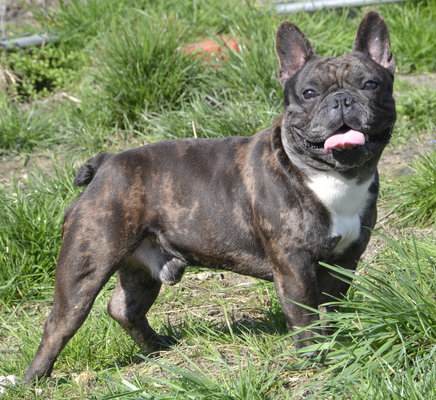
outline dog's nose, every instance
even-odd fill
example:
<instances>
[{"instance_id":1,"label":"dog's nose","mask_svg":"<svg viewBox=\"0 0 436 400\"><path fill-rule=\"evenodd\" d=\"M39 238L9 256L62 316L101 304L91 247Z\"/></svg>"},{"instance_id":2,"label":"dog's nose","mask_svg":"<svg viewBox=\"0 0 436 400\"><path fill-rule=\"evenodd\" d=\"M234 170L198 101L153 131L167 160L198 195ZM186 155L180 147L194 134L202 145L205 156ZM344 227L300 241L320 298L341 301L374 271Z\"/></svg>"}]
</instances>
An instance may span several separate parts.
<instances>
[{"instance_id":1,"label":"dog's nose","mask_svg":"<svg viewBox=\"0 0 436 400\"><path fill-rule=\"evenodd\" d=\"M348 107L355 103L355 101L352 96L344 92L340 92L333 94L330 100L330 106L333 108L338 108L343 106Z\"/></svg>"}]
</instances>

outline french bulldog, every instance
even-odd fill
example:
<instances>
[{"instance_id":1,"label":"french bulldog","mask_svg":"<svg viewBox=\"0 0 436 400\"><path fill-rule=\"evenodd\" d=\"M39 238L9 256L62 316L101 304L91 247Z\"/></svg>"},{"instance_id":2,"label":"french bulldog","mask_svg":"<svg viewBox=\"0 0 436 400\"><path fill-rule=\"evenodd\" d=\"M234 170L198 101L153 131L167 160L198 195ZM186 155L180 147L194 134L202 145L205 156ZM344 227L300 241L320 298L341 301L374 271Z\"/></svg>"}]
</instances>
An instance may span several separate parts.
<instances>
[{"instance_id":1,"label":"french bulldog","mask_svg":"<svg viewBox=\"0 0 436 400\"><path fill-rule=\"evenodd\" d=\"M370 238L370 228L374 227L379 183L376 164L390 138L396 117L395 104L392 94L395 65L386 24L379 14L372 11L364 17L357 31L352 53L334 57L319 57L310 42L297 26L287 21L280 24L276 37L276 48L279 64L278 79L283 88L284 112L271 126L249 137L236 137L163 141L115 154L104 153L91 158L78 172L73 185L88 185L66 212L63 225L62 244L56 268L53 308L45 324L42 340L25 376L26 384L49 375L60 352L86 319L97 295L112 275L117 272L117 284L108 305L108 311L142 348L159 348L175 342L173 338L157 334L148 323L146 314L156 299L162 284L173 285L180 281L187 265L193 265L225 270L273 281L290 331L310 325L319 317L301 305L316 308L347 291L348 285L330 274L319 262L336 264L348 269L354 269ZM294 337L297 348L312 343L313 331L301 330Z\"/></svg>"}]
</instances>

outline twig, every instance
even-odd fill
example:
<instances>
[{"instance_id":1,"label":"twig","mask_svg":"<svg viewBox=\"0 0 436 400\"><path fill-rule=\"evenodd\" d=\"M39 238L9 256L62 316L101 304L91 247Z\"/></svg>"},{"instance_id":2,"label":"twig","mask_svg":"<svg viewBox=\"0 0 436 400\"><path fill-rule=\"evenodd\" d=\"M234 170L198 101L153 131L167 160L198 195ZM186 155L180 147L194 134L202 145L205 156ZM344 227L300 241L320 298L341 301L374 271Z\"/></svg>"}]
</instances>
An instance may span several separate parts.
<instances>
[{"instance_id":1,"label":"twig","mask_svg":"<svg viewBox=\"0 0 436 400\"><path fill-rule=\"evenodd\" d=\"M192 127L193 133L195 138L197 138L197 135L194 121L192 119L191 124L192 122Z\"/></svg>"},{"instance_id":2,"label":"twig","mask_svg":"<svg viewBox=\"0 0 436 400\"><path fill-rule=\"evenodd\" d=\"M391 214L395 212L395 211L400 205L401 204L397 204L395 207L386 214L379 218L376 222L376 224L378 224L382 221L388 218Z\"/></svg>"}]
</instances>

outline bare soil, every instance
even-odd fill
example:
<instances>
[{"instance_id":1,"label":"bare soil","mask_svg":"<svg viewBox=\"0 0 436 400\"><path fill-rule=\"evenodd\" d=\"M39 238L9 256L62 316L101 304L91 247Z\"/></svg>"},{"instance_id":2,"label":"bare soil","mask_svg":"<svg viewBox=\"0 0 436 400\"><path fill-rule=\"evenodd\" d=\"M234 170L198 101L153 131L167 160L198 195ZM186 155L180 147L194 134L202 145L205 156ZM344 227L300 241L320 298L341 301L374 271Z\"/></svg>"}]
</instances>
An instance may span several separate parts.
<instances>
[{"instance_id":1,"label":"bare soil","mask_svg":"<svg viewBox=\"0 0 436 400\"><path fill-rule=\"evenodd\" d=\"M25 27L36 24L35 15L43 13L43 0L3 0L0 10L0 14L3 14L5 34L6 38L15 35L19 33L22 34ZM58 7L59 1L57 0L45 0L45 5L47 10L53 7Z\"/></svg>"}]
</instances>

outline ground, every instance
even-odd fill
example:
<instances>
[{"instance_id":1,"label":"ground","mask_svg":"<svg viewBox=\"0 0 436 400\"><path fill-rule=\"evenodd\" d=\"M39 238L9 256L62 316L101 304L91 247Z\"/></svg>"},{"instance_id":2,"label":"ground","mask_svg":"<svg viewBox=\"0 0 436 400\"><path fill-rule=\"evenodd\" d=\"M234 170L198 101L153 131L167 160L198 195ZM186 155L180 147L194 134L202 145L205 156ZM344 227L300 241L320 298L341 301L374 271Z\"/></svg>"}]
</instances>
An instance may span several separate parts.
<instances>
[{"instance_id":1,"label":"ground","mask_svg":"<svg viewBox=\"0 0 436 400\"><path fill-rule=\"evenodd\" d=\"M43 11L43 0L2 0L2 9L0 9L4 16L5 37L9 37L17 33L17 27L22 28L35 23L34 12L38 13ZM57 6L59 2L58 0L46 0L45 3L47 8Z\"/></svg>"},{"instance_id":2,"label":"ground","mask_svg":"<svg viewBox=\"0 0 436 400\"><path fill-rule=\"evenodd\" d=\"M169 303L152 309L153 316L165 319L177 330L183 330L183 325L189 323L184 320L185 315L183 311L189 308L189 314L212 323L217 327L218 333L227 329L225 310L238 325L231 328L254 328L256 334L262 335L262 329L272 329L272 327L264 327L262 322L266 316L260 311L270 309L270 295L260 290L255 302L249 289L259 283L254 279L226 272L211 272L203 271L196 275L190 274L186 275L183 280L172 289L180 296L176 307ZM27 155L11 154L0 157L0 183L10 183L15 180L27 180L28 174L38 168L49 172L52 164L51 156L53 152L62 161L62 148L57 150L43 151ZM427 150L431 137L429 131L425 136L406 145L397 146L389 145L386 149L380 162L381 184L396 173L405 170L413 157ZM26 5L41 7L42 0L28 0L19 2L22 6L13 0L5 0L4 3L7 28L6 35L12 34L15 29L8 26L20 26L24 23L35 23ZM125 377L131 380L135 373L158 374L159 367L137 360L122 372ZM408 82L412 88L418 85L436 87L436 74L408 76L398 75L396 79L402 82ZM235 353L235 348L222 344L215 349L233 365L237 365L238 361L246 355ZM380 252L383 242L374 235L364 256L364 261L369 261ZM377 228L383 233L383 224L394 216L386 205L382 204L379 207L379 221ZM297 386L310 377L311 372L307 371L303 377L300 372L297 376L290 373L285 378L289 388ZM86 370L77 372L76 380L87 386L92 386L96 374ZM33 312L39 314L40 326L45 318L50 308L50 304L38 304ZM164 356L175 365L186 365L177 353ZM93 313L98 316L106 308L103 299L94 308ZM195 346L185 346L183 351L190 356L195 354L196 350ZM63 97L57 94L43 101L64 102ZM212 367L213 361L199 360L205 371ZM15 347L10 348L7 343L3 343L0 347L2 353L5 349L13 354ZM119 148L132 147L141 143L126 143ZM208 303L197 303L197 298L208 298ZM62 376L63 371L55 370L55 376ZM107 340L115 341L119 339L115 335ZM58 2L47 0L50 7ZM160 370L160 374L165 375L164 371ZM26 309L27 314L32 312ZM106 322L110 319L105 316Z\"/></svg>"}]
</instances>

